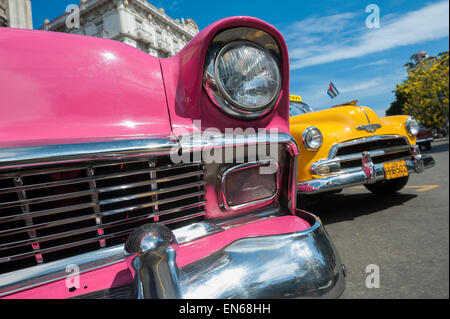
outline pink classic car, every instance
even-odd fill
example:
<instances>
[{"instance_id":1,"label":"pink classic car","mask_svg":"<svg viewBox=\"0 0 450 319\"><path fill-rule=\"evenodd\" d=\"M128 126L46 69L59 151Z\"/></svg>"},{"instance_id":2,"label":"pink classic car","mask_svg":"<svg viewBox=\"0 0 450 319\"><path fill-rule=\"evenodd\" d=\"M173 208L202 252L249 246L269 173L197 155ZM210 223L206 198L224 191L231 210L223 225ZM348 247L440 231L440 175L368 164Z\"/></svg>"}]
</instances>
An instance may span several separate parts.
<instances>
[{"instance_id":1,"label":"pink classic car","mask_svg":"<svg viewBox=\"0 0 450 319\"><path fill-rule=\"evenodd\" d=\"M278 31L263 21L248 16L222 20L206 28L177 55L167 59L157 59L122 43L102 39L49 32L0 28L0 298L256 298L339 297L345 288L345 269L320 220L313 215L296 209L297 145L289 133L289 68L286 44Z\"/></svg>"}]
</instances>

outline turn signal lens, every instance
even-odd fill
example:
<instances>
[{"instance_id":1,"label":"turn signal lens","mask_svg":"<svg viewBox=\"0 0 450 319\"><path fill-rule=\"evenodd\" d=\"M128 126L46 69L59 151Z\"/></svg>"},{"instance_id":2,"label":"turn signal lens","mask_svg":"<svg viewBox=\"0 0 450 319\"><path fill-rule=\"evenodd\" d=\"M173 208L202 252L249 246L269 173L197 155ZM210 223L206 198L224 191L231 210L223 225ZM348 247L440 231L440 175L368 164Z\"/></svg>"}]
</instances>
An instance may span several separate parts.
<instances>
[{"instance_id":1,"label":"turn signal lens","mask_svg":"<svg viewBox=\"0 0 450 319\"><path fill-rule=\"evenodd\" d=\"M279 187L278 183L279 167L275 161L257 161L259 162L247 163L235 166L225 170L221 175L219 179L221 182L221 196L223 207L227 210L231 211L240 209L248 206L267 203L271 202L275 198L278 193Z\"/></svg>"}]
</instances>

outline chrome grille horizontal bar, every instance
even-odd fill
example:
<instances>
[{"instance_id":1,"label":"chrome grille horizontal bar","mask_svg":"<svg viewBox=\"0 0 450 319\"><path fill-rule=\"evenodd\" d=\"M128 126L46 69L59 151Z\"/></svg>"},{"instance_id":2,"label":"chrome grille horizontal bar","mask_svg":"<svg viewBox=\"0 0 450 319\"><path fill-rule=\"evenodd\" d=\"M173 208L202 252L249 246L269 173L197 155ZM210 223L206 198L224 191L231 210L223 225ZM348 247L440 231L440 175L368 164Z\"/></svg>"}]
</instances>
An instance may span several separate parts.
<instances>
[{"instance_id":1,"label":"chrome grille horizontal bar","mask_svg":"<svg viewBox=\"0 0 450 319\"><path fill-rule=\"evenodd\" d=\"M52 202L60 200L75 198L84 196L88 196L96 192L94 191L96 190L89 190L85 191L63 194L50 196L38 198L28 199L16 201L12 202L0 203L0 209L9 208L26 205L37 204L41 203Z\"/></svg>"},{"instance_id":2,"label":"chrome grille horizontal bar","mask_svg":"<svg viewBox=\"0 0 450 319\"><path fill-rule=\"evenodd\" d=\"M180 176L177 178L171 179L167 178L159 180L152 180L144 182L137 183L125 185L120 185L112 187L101 188L97 189L93 189L85 191L45 197L29 199L12 202L0 203L0 209L4 208L8 208L20 206L47 202L79 197L88 196L94 193L102 193L131 188L170 181L190 177L204 175L204 170L200 173L196 174L184 174L187 176ZM124 200L129 200L142 197L146 197L169 192L181 189L184 187L175 187L170 189L161 190L154 192L150 192L136 195L132 198L127 199L121 198L110 200L100 201L99 204L102 205ZM185 187L186 188L198 186L202 185L187 185L190 187Z\"/></svg>"},{"instance_id":3,"label":"chrome grille horizontal bar","mask_svg":"<svg viewBox=\"0 0 450 319\"><path fill-rule=\"evenodd\" d=\"M93 207L97 204L95 203L90 202L88 203L70 206L68 206L52 209L39 211L30 213L0 217L0 223L11 222L12 222L29 218L35 218L39 217L52 215L60 213L70 212L71 211L75 211Z\"/></svg>"},{"instance_id":4,"label":"chrome grille horizontal bar","mask_svg":"<svg viewBox=\"0 0 450 319\"><path fill-rule=\"evenodd\" d=\"M140 209L152 207L156 205L160 205L167 204L187 199L204 195L206 193L203 191L197 192L171 198L170 199L160 200L156 202L151 202L144 204L118 209L102 212L101 213L102 216L108 216ZM14 221L51 215L67 211L79 210L80 209L92 207L96 205L96 203L90 203L86 204L78 205L74 206L70 206L52 210L41 211L34 213L23 214L11 216L0 218L0 222L9 222Z\"/></svg>"},{"instance_id":5,"label":"chrome grille horizontal bar","mask_svg":"<svg viewBox=\"0 0 450 319\"><path fill-rule=\"evenodd\" d=\"M168 188L159 190L127 196L121 197L105 200L99 201L99 205L105 205L126 201L143 198L146 197L150 197L156 195L164 194L189 188L204 186L206 183L206 181L199 181L201 182L197 182Z\"/></svg>"},{"instance_id":6,"label":"chrome grille horizontal bar","mask_svg":"<svg viewBox=\"0 0 450 319\"><path fill-rule=\"evenodd\" d=\"M338 156L338 153L344 149L355 147L360 148L357 152L351 152L354 153L361 153L365 151L372 151L367 148L370 146L378 145L378 149L385 147L389 147L389 145L393 143L399 145L409 145L408 139L404 136L396 135L375 135L377 136L372 136L348 141L335 144L331 147L328 158L332 159Z\"/></svg>"},{"instance_id":7,"label":"chrome grille horizontal bar","mask_svg":"<svg viewBox=\"0 0 450 319\"><path fill-rule=\"evenodd\" d=\"M410 146L400 146L396 147L392 147L378 150L370 151L371 158L372 157L377 157L385 155L399 153L407 151L410 151ZM356 153L354 154L347 155L341 156L339 156L334 159L337 162L342 162L349 161L358 160L362 159L362 153Z\"/></svg>"},{"instance_id":8,"label":"chrome grille horizontal bar","mask_svg":"<svg viewBox=\"0 0 450 319\"><path fill-rule=\"evenodd\" d=\"M149 169L133 171L125 173L120 173L98 176L93 176L82 178L73 179L39 184L16 187L13 187L0 189L0 194L3 194L20 191L36 190L37 189L71 185L76 184L97 180L102 180L111 179L130 176L137 175L141 175L154 172L159 172L174 169L181 168L185 168L182 166L174 166L161 169ZM177 177L155 180L154 183L159 183L169 181L173 179L180 179L187 177L191 177L187 174L183 174L187 176L180 175ZM61 172L69 172L74 170L66 170L64 171L58 171ZM29 176L33 175L22 175L21 173L20 177ZM8 177L11 178L17 176L17 173L16 175ZM85 167L80 169L85 169Z\"/></svg>"},{"instance_id":9,"label":"chrome grille horizontal bar","mask_svg":"<svg viewBox=\"0 0 450 319\"><path fill-rule=\"evenodd\" d=\"M31 252L25 253L4 258L0 258L0 263L8 262L34 256L38 253L43 254L74 247L82 245L99 241L99 239L105 240L129 234L135 230L135 228L128 229L111 234L95 237L94 238L53 247ZM203 212L196 213L173 219L168 221L161 222L158 224L164 225L168 225L179 222L200 217L204 216L206 213L206 211L201 211ZM84 230L87 232L95 231L97 228L91 227L93 228L89 230ZM113 225L118 227L119 225ZM112 225L107 227L113 227ZM105 228L105 226L102 227Z\"/></svg>"},{"instance_id":10,"label":"chrome grille horizontal bar","mask_svg":"<svg viewBox=\"0 0 450 319\"><path fill-rule=\"evenodd\" d=\"M79 222L95 218L98 215L95 213L90 214L78 217L66 219L62 219L57 221L41 224L36 224L20 228L13 229L4 231L0 231L0 237L12 235L29 231L31 229L38 230ZM149 217L163 216L184 210L187 210L205 205L207 201L203 201L198 203L190 205L187 205L173 209L162 211L149 215ZM115 212L116 214L131 211L133 207L128 207L120 211L118 210ZM103 217L108 216L112 216L111 212L102 212L99 214ZM150 205L140 205L139 208L140 209L151 207ZM175 198L170 200L170 202L177 201L181 199ZM2 247L6 245L0 245L0 250L2 250ZM157 205L159 203L150 203L153 205ZM103 224L103 227L107 227L107 224ZM195 193L195 196L201 193ZM41 241L42 237L37 240ZM200 194L204 196L204 192ZM31 243L34 241L30 241L27 243Z\"/></svg>"},{"instance_id":11,"label":"chrome grille horizontal bar","mask_svg":"<svg viewBox=\"0 0 450 319\"><path fill-rule=\"evenodd\" d=\"M31 245L32 243L37 241L41 243L48 241L85 233L95 231L99 229L99 228L106 229L113 227L129 224L138 221L148 220L157 216L163 216L169 214L169 213L162 214L158 213L154 213L152 214L144 215L115 222L107 223L102 224L101 226L97 225L90 227L80 229L76 229L72 231L46 236L31 239L18 242L9 243L9 244L0 245L0 250L3 250L18 247L25 245ZM166 223L172 223L178 221L171 220ZM185 216L178 220L184 220ZM206 212L202 212L203 215ZM189 215L186 217L190 218Z\"/></svg>"}]
</instances>

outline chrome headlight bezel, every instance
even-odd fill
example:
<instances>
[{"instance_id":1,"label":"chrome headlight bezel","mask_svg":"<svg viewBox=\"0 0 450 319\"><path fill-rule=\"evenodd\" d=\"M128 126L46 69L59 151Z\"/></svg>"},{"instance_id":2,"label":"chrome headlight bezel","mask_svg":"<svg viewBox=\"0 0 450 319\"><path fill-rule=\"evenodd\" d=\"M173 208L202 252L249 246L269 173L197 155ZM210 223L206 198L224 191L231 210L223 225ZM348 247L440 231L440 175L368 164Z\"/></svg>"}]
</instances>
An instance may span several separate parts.
<instances>
[{"instance_id":1,"label":"chrome headlight bezel","mask_svg":"<svg viewBox=\"0 0 450 319\"><path fill-rule=\"evenodd\" d=\"M269 35L263 31L252 28L244 27L239 27L232 29L226 30L215 37L210 45L205 63L203 86L208 96L215 106L223 112L235 118L243 120L252 120L260 118L270 113L278 100L281 92L282 84L282 71L280 60L280 52L276 41ZM260 50L264 52L267 56L275 61L277 68L279 81L274 95L270 102L257 108L250 108L240 104L233 100L223 87L217 78L218 74L217 69L217 60L230 46L247 45Z\"/></svg>"},{"instance_id":2,"label":"chrome headlight bezel","mask_svg":"<svg viewBox=\"0 0 450 319\"><path fill-rule=\"evenodd\" d=\"M406 121L405 124L405 128L407 132L410 136L415 137L418 135L420 128L418 121L413 117L409 117Z\"/></svg>"},{"instance_id":3,"label":"chrome headlight bezel","mask_svg":"<svg viewBox=\"0 0 450 319\"><path fill-rule=\"evenodd\" d=\"M323 143L323 135L321 131L317 127L311 126L310 125L303 133L303 134L302 138L304 147L308 150L315 151L319 150L322 147ZM310 135L315 133L317 134L315 135L320 137L320 141L319 145L311 145L310 141L309 140Z\"/></svg>"},{"instance_id":4,"label":"chrome headlight bezel","mask_svg":"<svg viewBox=\"0 0 450 319\"><path fill-rule=\"evenodd\" d=\"M240 41L233 41L224 46L219 52L215 60L214 75L216 82L220 92L224 95L225 99L233 106L237 108L236 110L239 111L251 112L252 113L261 111L266 109L272 106L276 101L280 93L281 89L281 72L279 67L275 60L265 48L253 42L247 41ZM238 48L241 47L249 47L260 51L265 54L266 58L275 65L276 69L275 76L277 83L276 89L272 93L268 103L262 104L258 106L252 107L243 104L233 99L227 90L223 85L219 67L219 61L223 56L223 54L232 48Z\"/></svg>"}]
</instances>

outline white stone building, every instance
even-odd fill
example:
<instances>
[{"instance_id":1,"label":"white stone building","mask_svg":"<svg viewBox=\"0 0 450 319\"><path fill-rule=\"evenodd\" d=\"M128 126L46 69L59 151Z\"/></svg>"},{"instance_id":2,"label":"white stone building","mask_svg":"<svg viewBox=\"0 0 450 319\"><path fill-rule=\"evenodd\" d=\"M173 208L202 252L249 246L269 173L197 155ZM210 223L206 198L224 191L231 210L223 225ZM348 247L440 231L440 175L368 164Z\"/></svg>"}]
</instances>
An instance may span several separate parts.
<instances>
[{"instance_id":1,"label":"white stone building","mask_svg":"<svg viewBox=\"0 0 450 319\"><path fill-rule=\"evenodd\" d=\"M162 58L174 55L186 45L199 31L195 22L191 19L175 20L166 15L163 9L158 9L145 0L82 0L78 7L71 10L52 21L46 20L40 29L44 30L71 33L113 39L130 45L154 56Z\"/></svg>"},{"instance_id":2,"label":"white stone building","mask_svg":"<svg viewBox=\"0 0 450 319\"><path fill-rule=\"evenodd\" d=\"M0 0L0 27L22 28L31 29L33 28L32 18L31 1L29 0Z\"/></svg>"}]
</instances>

